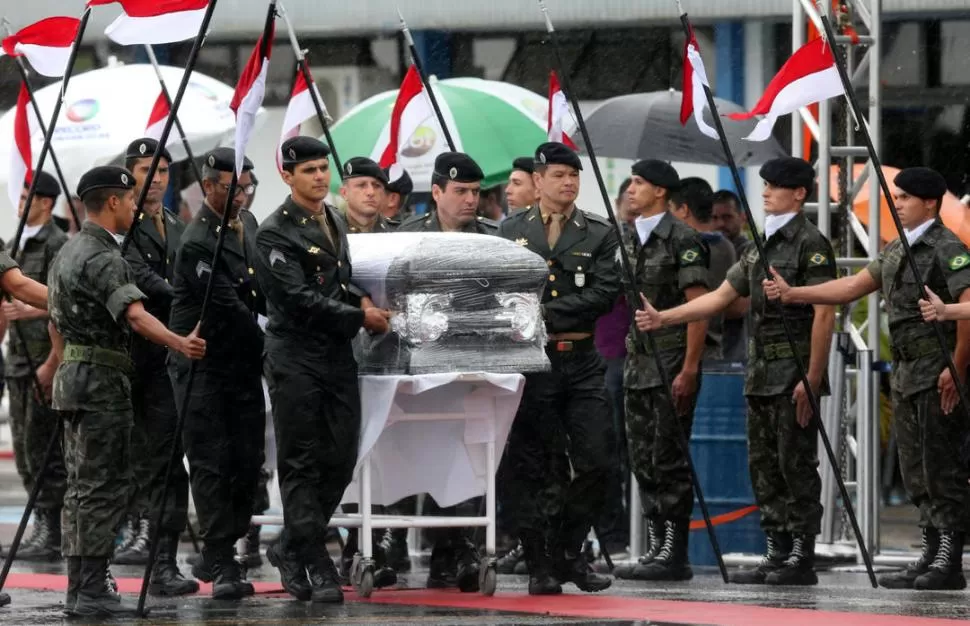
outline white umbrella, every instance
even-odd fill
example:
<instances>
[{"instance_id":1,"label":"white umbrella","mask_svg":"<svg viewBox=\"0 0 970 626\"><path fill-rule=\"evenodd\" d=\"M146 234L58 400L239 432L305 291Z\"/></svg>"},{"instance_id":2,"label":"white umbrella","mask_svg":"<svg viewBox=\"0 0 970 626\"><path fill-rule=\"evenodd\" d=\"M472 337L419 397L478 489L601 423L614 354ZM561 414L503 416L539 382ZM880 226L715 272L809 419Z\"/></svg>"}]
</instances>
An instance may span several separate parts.
<instances>
[{"instance_id":1,"label":"white umbrella","mask_svg":"<svg viewBox=\"0 0 970 626\"><path fill-rule=\"evenodd\" d=\"M71 78L53 138L52 145L72 193L81 176L90 168L120 161L129 142L144 135L149 116L160 91L158 79L150 63L108 67L78 74ZM229 106L234 91L233 87L194 71L177 114L196 157L218 145L230 145L234 138L235 118ZM13 141L14 110L10 109L0 120L0 182L6 184ZM37 91L35 97L47 124L61 89L61 81ZM173 101L185 69L161 65L161 71ZM176 130L173 126L168 147L175 161L187 158ZM31 137L35 165L43 144L43 134L38 130ZM54 173L53 165L49 155L43 169ZM264 117L265 110L261 108L259 118Z\"/></svg>"}]
</instances>

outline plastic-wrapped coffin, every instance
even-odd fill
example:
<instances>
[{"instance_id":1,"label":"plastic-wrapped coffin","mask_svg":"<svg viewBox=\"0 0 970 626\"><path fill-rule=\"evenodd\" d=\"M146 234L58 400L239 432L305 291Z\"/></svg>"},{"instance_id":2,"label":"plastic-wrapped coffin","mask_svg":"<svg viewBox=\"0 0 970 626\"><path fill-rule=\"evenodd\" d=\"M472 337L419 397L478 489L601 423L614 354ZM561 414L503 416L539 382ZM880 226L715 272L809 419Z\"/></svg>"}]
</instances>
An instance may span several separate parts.
<instances>
[{"instance_id":1,"label":"plastic-wrapped coffin","mask_svg":"<svg viewBox=\"0 0 970 626\"><path fill-rule=\"evenodd\" d=\"M362 330L356 348L361 374L417 374L472 371L503 372L529 372L549 370L549 361L545 352L547 337L539 306L547 275L545 260L514 242L493 236L457 233L391 233L349 236L354 283L368 291L376 304L394 311L389 334L374 337Z\"/></svg>"}]
</instances>

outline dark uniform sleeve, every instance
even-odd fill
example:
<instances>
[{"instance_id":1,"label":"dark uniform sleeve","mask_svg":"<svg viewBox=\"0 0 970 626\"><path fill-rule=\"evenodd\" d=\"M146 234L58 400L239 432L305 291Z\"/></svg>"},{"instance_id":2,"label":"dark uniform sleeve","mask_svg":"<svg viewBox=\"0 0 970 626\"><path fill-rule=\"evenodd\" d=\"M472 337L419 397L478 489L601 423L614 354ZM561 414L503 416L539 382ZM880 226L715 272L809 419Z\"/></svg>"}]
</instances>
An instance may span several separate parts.
<instances>
[{"instance_id":1,"label":"dark uniform sleeve","mask_svg":"<svg viewBox=\"0 0 970 626\"><path fill-rule=\"evenodd\" d=\"M837 273L834 252L829 241L819 234L805 242L802 248L799 264L803 271L805 287L824 283L837 278Z\"/></svg>"},{"instance_id":2,"label":"dark uniform sleeve","mask_svg":"<svg viewBox=\"0 0 970 626\"><path fill-rule=\"evenodd\" d=\"M682 291L693 286L701 286L710 289L708 268L710 263L710 249L697 233L690 237L680 237L675 242L675 253L677 257L678 269L678 288Z\"/></svg>"},{"instance_id":3,"label":"dark uniform sleeve","mask_svg":"<svg viewBox=\"0 0 970 626\"><path fill-rule=\"evenodd\" d=\"M174 287L159 275L148 265L136 244L131 243L125 255L125 259L130 267L133 275L135 284L154 305L158 304L159 308L169 308L174 298Z\"/></svg>"},{"instance_id":4,"label":"dark uniform sleeve","mask_svg":"<svg viewBox=\"0 0 970 626\"><path fill-rule=\"evenodd\" d=\"M267 299L283 312L286 317L306 325L322 329L329 334L352 338L363 325L364 313L360 308L327 297L307 284L298 256L291 241L273 229L262 229L257 236L256 274L259 284Z\"/></svg>"},{"instance_id":5,"label":"dark uniform sleeve","mask_svg":"<svg viewBox=\"0 0 970 626\"><path fill-rule=\"evenodd\" d=\"M748 252L743 252L741 257L728 271L725 280L738 294L741 297L750 297L749 265Z\"/></svg>"},{"instance_id":6,"label":"dark uniform sleeve","mask_svg":"<svg viewBox=\"0 0 970 626\"><path fill-rule=\"evenodd\" d=\"M130 304L137 301L143 300L146 296L134 283L130 268L120 256L115 254L104 253L90 260L85 272L85 276L92 286L100 301L107 309L116 322L120 322L124 316Z\"/></svg>"},{"instance_id":7,"label":"dark uniform sleeve","mask_svg":"<svg viewBox=\"0 0 970 626\"><path fill-rule=\"evenodd\" d=\"M216 272L211 295L210 308L207 317L207 325L231 327L236 333L241 328L254 335L258 335L262 333L253 317L252 312L240 298L232 282L224 272ZM206 246L195 241L186 241L182 245L177 257L176 271L198 301L202 302L212 272L211 261L213 254Z\"/></svg>"},{"instance_id":8,"label":"dark uniform sleeve","mask_svg":"<svg viewBox=\"0 0 970 626\"><path fill-rule=\"evenodd\" d=\"M949 291L954 300L958 301L963 291L970 287L970 255L966 246L954 237L953 240L941 241L935 249L938 264L945 279Z\"/></svg>"},{"instance_id":9,"label":"dark uniform sleeve","mask_svg":"<svg viewBox=\"0 0 970 626\"><path fill-rule=\"evenodd\" d=\"M618 242L613 228L604 229L604 234L594 253L592 270L587 277L587 286L576 292L544 303L546 321L550 328L560 332L583 326L591 326L597 319L611 310L620 291L620 274L617 262Z\"/></svg>"}]
</instances>

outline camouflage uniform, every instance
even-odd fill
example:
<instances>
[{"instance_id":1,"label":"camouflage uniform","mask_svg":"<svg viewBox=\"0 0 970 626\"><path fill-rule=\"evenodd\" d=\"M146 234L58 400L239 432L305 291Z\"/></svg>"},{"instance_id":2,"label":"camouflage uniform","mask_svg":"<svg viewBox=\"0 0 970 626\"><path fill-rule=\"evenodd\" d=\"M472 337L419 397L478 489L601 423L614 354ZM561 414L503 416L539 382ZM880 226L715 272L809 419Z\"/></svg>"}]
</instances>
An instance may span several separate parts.
<instances>
[{"instance_id":1,"label":"camouflage uniform","mask_svg":"<svg viewBox=\"0 0 970 626\"><path fill-rule=\"evenodd\" d=\"M85 222L77 235L66 243L54 263L49 278L49 306L51 320L65 341L63 360L55 374L53 390L53 408L65 413L64 457L67 468L67 488L62 516L63 554L68 557L107 558L113 551L116 534L127 509L132 492L132 477L129 448L133 417L130 377L133 369L127 354L131 334L125 316L129 304L146 298L135 285L132 272L121 256L119 246L113 235L96 224Z\"/></svg>"},{"instance_id":2,"label":"camouflage uniform","mask_svg":"<svg viewBox=\"0 0 970 626\"><path fill-rule=\"evenodd\" d=\"M726 280L741 297L751 297L750 312L752 322L745 389L748 405L748 445L750 477L761 514L761 525L765 532L815 536L820 530L822 507L820 502L821 482L818 472L817 443L818 424L814 418L806 428L801 428L796 422L796 407L791 396L800 379L797 366L786 338L778 305L766 301L762 285L764 270L756 249L751 247L729 271ZM834 253L828 240L800 212L765 243L764 250L769 262L791 286L810 286L827 282L836 276ZM808 368L814 312L812 305L785 305L784 313L790 325L802 363ZM823 379L820 395L828 395L827 383Z\"/></svg>"},{"instance_id":3,"label":"camouflage uniform","mask_svg":"<svg viewBox=\"0 0 970 626\"><path fill-rule=\"evenodd\" d=\"M669 389L665 389L654 357L634 345L635 335L632 329L627 338L627 358L624 375L626 427L631 469L639 485L644 515L649 518L676 521L689 520L693 507L693 494L687 453L682 442L690 437L697 394L692 397L689 411L676 422L676 412L670 402ZM628 246L636 265L636 292L643 293L657 310L670 309L686 302L685 291L691 287L708 287L709 250L698 232L666 212L644 245L631 236ZM682 325L653 332L654 340L670 383L683 367L687 342L687 325Z\"/></svg>"},{"instance_id":4,"label":"camouflage uniform","mask_svg":"<svg viewBox=\"0 0 970 626\"><path fill-rule=\"evenodd\" d=\"M941 410L937 381L946 364L933 328L923 322L918 305L919 291L901 244L897 238L866 268L880 288L887 304L893 359L891 380L895 431L903 482L911 502L920 510L920 527L963 532L970 532L970 472L959 456L959 444L964 441L968 429L962 407L957 407L947 416ZM955 302L970 285L970 257L965 246L939 219L910 246L924 283L946 302ZM956 343L956 322L940 323L951 350Z\"/></svg>"},{"instance_id":5,"label":"camouflage uniform","mask_svg":"<svg viewBox=\"0 0 970 626\"><path fill-rule=\"evenodd\" d=\"M18 472L28 493L31 491L42 464L50 440L57 428L59 418L49 405L36 400L33 371L30 366L37 367L47 359L51 348L47 318L9 322L9 336L5 367L5 375L9 392L9 408L15 460ZM23 242L20 255L21 270L27 277L46 285L48 271L56 255L67 240L67 235L52 222L48 222L34 235ZM56 446L35 505L37 511L59 511L63 502L66 477L62 450Z\"/></svg>"}]
</instances>

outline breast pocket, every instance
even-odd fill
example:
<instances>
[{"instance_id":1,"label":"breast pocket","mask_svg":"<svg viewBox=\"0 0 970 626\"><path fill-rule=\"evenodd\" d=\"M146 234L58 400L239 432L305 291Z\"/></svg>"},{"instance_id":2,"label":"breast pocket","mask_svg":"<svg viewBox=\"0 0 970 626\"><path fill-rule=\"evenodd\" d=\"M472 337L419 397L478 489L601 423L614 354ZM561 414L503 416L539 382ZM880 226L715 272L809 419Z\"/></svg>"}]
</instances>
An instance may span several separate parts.
<instances>
[{"instance_id":1,"label":"breast pocket","mask_svg":"<svg viewBox=\"0 0 970 626\"><path fill-rule=\"evenodd\" d=\"M785 259L787 260L772 261L771 265L789 285L795 286L801 284L801 280L799 274L799 266L797 262Z\"/></svg>"},{"instance_id":2,"label":"breast pocket","mask_svg":"<svg viewBox=\"0 0 970 626\"><path fill-rule=\"evenodd\" d=\"M591 257L585 257L577 255L571 255L562 258L561 263L563 270L563 278L572 286L579 289L583 289L588 286L593 275L593 267Z\"/></svg>"},{"instance_id":3,"label":"breast pocket","mask_svg":"<svg viewBox=\"0 0 970 626\"><path fill-rule=\"evenodd\" d=\"M47 267L47 263L43 254L31 254L22 260L21 267L22 273L33 279L43 282L46 280L45 272Z\"/></svg>"}]
</instances>

